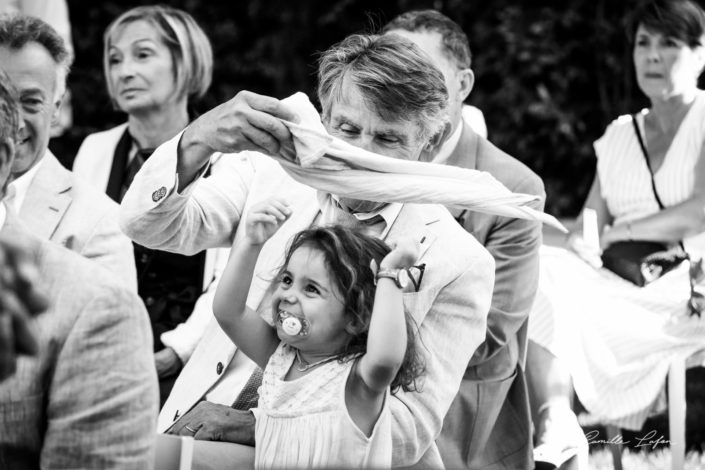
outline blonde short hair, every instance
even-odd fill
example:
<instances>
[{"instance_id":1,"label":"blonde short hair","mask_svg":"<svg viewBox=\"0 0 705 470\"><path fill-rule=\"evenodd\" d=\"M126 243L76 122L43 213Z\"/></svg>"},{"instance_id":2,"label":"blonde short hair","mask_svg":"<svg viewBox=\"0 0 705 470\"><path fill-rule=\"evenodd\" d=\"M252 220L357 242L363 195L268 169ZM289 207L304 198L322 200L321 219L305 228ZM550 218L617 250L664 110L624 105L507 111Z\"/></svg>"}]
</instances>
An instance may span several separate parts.
<instances>
[{"instance_id":1,"label":"blonde short hair","mask_svg":"<svg viewBox=\"0 0 705 470\"><path fill-rule=\"evenodd\" d=\"M201 98L206 92L211 84L213 65L213 56L211 44L204 32L192 17L184 11L170 7L157 5L136 7L122 14L109 25L104 35L104 55L103 59L104 71L110 96L115 96L109 79L109 51L112 39L127 24L138 21L145 21L153 26L170 52L174 66L174 72L177 91L186 95L189 100Z\"/></svg>"}]
</instances>

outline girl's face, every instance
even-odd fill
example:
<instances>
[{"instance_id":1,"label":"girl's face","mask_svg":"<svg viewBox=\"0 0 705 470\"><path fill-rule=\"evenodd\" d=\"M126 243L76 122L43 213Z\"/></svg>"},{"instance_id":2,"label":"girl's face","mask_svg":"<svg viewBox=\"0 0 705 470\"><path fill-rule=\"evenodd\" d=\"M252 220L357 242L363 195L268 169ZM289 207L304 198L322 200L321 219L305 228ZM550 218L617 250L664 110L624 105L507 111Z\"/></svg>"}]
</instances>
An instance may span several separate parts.
<instances>
[{"instance_id":1,"label":"girl's face","mask_svg":"<svg viewBox=\"0 0 705 470\"><path fill-rule=\"evenodd\" d=\"M636 72L637 81L641 90L651 99L664 99L694 90L697 86L697 80L703 65L703 56L702 47L692 48L680 39L665 36L659 32L653 32L639 25L636 34L633 56Z\"/></svg>"},{"instance_id":2,"label":"girl's face","mask_svg":"<svg viewBox=\"0 0 705 470\"><path fill-rule=\"evenodd\" d=\"M273 318L279 338L288 344L306 352L325 354L334 354L340 351L347 343L350 337L345 328L347 323L344 314L345 306L342 301L342 296L330 275L321 252L308 246L300 246L291 256L288 264L280 275L272 298ZM305 335L295 334L297 318L305 331Z\"/></svg>"},{"instance_id":3,"label":"girl's face","mask_svg":"<svg viewBox=\"0 0 705 470\"><path fill-rule=\"evenodd\" d=\"M150 23L143 21L134 21L123 26L112 39L108 54L108 63L109 77L113 98L121 110L129 114L149 110L157 110L169 103L179 99L176 86L173 61L169 50Z\"/></svg>"}]
</instances>

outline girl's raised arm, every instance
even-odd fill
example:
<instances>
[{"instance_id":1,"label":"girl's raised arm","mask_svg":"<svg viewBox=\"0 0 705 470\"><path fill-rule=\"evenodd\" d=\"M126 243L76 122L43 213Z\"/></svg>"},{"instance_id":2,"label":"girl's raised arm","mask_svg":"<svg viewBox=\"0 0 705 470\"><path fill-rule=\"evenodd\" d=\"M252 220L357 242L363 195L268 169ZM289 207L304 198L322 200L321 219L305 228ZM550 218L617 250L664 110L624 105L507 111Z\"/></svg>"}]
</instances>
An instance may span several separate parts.
<instances>
[{"instance_id":1,"label":"girl's raised arm","mask_svg":"<svg viewBox=\"0 0 705 470\"><path fill-rule=\"evenodd\" d=\"M367 351L360 360L357 369L357 373L368 389L375 393L384 392L390 386L403 362L407 346L406 323L403 303L402 290L392 278L378 276L377 286L373 310L368 333L367 346ZM381 262L378 273L385 271L390 272L411 266L416 260L419 248L416 242L410 238L404 238L398 240L393 249Z\"/></svg>"},{"instance_id":2,"label":"girl's raised arm","mask_svg":"<svg viewBox=\"0 0 705 470\"><path fill-rule=\"evenodd\" d=\"M292 213L282 198L271 198L252 206L247 216L246 225L246 236L234 244L227 264L214 297L213 310L218 323L223 330L242 351L262 368L266 366L268 359L275 350L279 342L276 331L253 310L246 306L246 302L252 279L255 265L263 245Z\"/></svg>"}]
</instances>

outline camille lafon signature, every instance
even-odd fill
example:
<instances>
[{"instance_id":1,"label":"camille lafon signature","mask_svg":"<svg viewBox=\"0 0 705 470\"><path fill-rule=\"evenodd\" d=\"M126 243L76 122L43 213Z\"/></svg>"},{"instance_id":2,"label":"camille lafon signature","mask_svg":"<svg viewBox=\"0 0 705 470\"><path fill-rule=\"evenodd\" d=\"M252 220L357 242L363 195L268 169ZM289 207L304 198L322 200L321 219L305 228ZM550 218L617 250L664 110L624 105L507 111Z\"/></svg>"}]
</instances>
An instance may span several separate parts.
<instances>
[{"instance_id":1,"label":"camille lafon signature","mask_svg":"<svg viewBox=\"0 0 705 470\"><path fill-rule=\"evenodd\" d=\"M608 440L598 439L599 434L599 430L594 430L585 434L587 440L589 445L601 444L616 445L628 445L635 441L634 447L651 447L652 450L659 446L671 444L671 440L666 440L663 435L657 435L657 431L653 430L640 437L635 437L634 440L624 440L621 434L618 435Z\"/></svg>"}]
</instances>

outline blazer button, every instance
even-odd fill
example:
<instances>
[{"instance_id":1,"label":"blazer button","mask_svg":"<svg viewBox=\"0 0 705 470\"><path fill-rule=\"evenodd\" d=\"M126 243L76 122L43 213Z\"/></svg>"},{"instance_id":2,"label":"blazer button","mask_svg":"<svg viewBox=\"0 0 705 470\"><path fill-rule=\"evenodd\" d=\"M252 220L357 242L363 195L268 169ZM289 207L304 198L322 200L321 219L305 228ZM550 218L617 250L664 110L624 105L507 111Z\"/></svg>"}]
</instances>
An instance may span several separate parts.
<instances>
[{"instance_id":1,"label":"blazer button","mask_svg":"<svg viewBox=\"0 0 705 470\"><path fill-rule=\"evenodd\" d=\"M222 372L224 367L222 362L218 362L217 366L216 367L216 371L219 376Z\"/></svg>"},{"instance_id":2,"label":"blazer button","mask_svg":"<svg viewBox=\"0 0 705 470\"><path fill-rule=\"evenodd\" d=\"M154 298L150 296L145 299L145 305L148 307L152 306L155 302L155 300Z\"/></svg>"}]
</instances>

